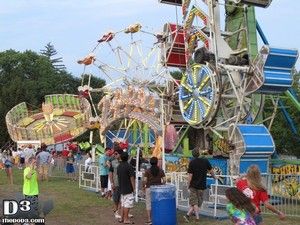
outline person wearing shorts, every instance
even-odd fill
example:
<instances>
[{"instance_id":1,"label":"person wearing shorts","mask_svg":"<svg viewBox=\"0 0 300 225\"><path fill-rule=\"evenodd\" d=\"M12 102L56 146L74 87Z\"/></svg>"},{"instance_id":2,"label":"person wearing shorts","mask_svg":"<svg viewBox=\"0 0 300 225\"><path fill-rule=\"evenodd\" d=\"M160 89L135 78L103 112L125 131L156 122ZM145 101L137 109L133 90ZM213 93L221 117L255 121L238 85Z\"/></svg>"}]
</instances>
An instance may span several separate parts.
<instances>
[{"instance_id":1,"label":"person wearing shorts","mask_svg":"<svg viewBox=\"0 0 300 225\"><path fill-rule=\"evenodd\" d=\"M215 177L211 164L206 158L199 158L200 154L198 149L194 149L196 150L193 150L192 154L194 158L190 161L188 168L188 176L189 198L189 203L190 207L187 213L184 217L184 218L188 223L190 219L190 215L194 212L197 222L199 219L199 210L203 202L203 193L206 188L206 183L207 175L208 171L214 179Z\"/></svg>"},{"instance_id":2,"label":"person wearing shorts","mask_svg":"<svg viewBox=\"0 0 300 225\"><path fill-rule=\"evenodd\" d=\"M47 146L44 144L42 144L41 151L37 156L36 158L37 158L39 173L40 180L43 181L45 180L48 181L48 173L49 167L51 160L51 155L47 150Z\"/></svg>"},{"instance_id":3,"label":"person wearing shorts","mask_svg":"<svg viewBox=\"0 0 300 225\"><path fill-rule=\"evenodd\" d=\"M134 172L132 167L128 162L128 153L126 152L122 152L120 158L121 156L121 161L117 169L118 181L120 189L121 199L121 210L122 214L120 219L119 222L126 224L132 224L133 222L129 220L129 212L132 207L133 209L134 196L133 194L135 190L135 185Z\"/></svg>"}]
</instances>

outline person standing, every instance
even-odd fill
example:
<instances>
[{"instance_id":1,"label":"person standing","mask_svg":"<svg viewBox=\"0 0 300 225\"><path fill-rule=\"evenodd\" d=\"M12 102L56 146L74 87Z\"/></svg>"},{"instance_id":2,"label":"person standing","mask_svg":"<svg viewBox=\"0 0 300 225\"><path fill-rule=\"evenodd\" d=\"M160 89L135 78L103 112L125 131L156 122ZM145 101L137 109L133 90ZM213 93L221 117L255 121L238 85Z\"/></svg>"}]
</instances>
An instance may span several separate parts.
<instances>
[{"instance_id":1,"label":"person standing","mask_svg":"<svg viewBox=\"0 0 300 225\"><path fill-rule=\"evenodd\" d=\"M19 166L20 161L19 156L19 151L18 153L17 149L11 149L13 148L9 149L12 151L12 155L14 163L18 168Z\"/></svg>"},{"instance_id":2,"label":"person standing","mask_svg":"<svg viewBox=\"0 0 300 225\"><path fill-rule=\"evenodd\" d=\"M33 147L32 144L29 144L28 147L27 146L24 150L25 159L25 163L27 163L28 159L35 156L35 152Z\"/></svg>"},{"instance_id":3,"label":"person standing","mask_svg":"<svg viewBox=\"0 0 300 225\"><path fill-rule=\"evenodd\" d=\"M76 180L75 176L75 172L74 165L75 159L73 155L72 151L70 151L67 158L66 159L66 173L68 174L69 180L70 182L71 180L74 181Z\"/></svg>"},{"instance_id":4,"label":"person standing","mask_svg":"<svg viewBox=\"0 0 300 225\"><path fill-rule=\"evenodd\" d=\"M141 150L137 152L139 152L139 156L138 159L139 157L138 163L139 163L138 167L138 171L142 170L141 169L141 165L144 163L149 163L149 161L148 161L144 158L143 157L142 149L139 149ZM129 161L130 164L133 168L135 176L136 176L136 170L137 156L133 156L135 157L132 157Z\"/></svg>"},{"instance_id":5,"label":"person standing","mask_svg":"<svg viewBox=\"0 0 300 225\"><path fill-rule=\"evenodd\" d=\"M85 166L85 172L91 172L91 168L90 168L92 164L92 156L90 152L88 152L87 155L87 159L86 159L84 164Z\"/></svg>"},{"instance_id":6,"label":"person standing","mask_svg":"<svg viewBox=\"0 0 300 225\"><path fill-rule=\"evenodd\" d=\"M44 144L42 144L41 150L36 157L39 170L39 174L40 178L41 181L45 180L48 181L48 175L49 167L51 160L51 156L49 152L47 150L47 146Z\"/></svg>"},{"instance_id":7,"label":"person standing","mask_svg":"<svg viewBox=\"0 0 300 225\"><path fill-rule=\"evenodd\" d=\"M147 216L147 220L145 224L151 225L152 224L151 215L151 199L150 186L155 185L161 185L166 183L165 174L163 170L158 167L158 158L154 157L153 156L150 160L151 167L149 168L151 169L146 170L145 173L143 180L143 190L145 191L146 203Z\"/></svg>"},{"instance_id":8,"label":"person standing","mask_svg":"<svg viewBox=\"0 0 300 225\"><path fill-rule=\"evenodd\" d=\"M9 149L2 151L2 159L5 169L9 182L12 186L13 183L13 171L12 173L13 162L12 151Z\"/></svg>"},{"instance_id":9,"label":"person standing","mask_svg":"<svg viewBox=\"0 0 300 225\"><path fill-rule=\"evenodd\" d=\"M123 151L119 148L116 148L114 152L114 156L112 162L111 160L111 165L109 169L109 179L111 183L112 193L112 197L114 204L114 215L116 219L121 219L121 217L120 212L121 214L120 207L120 197L121 197L118 179L117 170L118 167L120 163L120 155L121 155Z\"/></svg>"},{"instance_id":10,"label":"person standing","mask_svg":"<svg viewBox=\"0 0 300 225\"><path fill-rule=\"evenodd\" d=\"M23 150L20 148L18 148L18 150L19 160L20 160L18 168L20 169L24 169L23 168L25 161L25 156Z\"/></svg>"},{"instance_id":11,"label":"person standing","mask_svg":"<svg viewBox=\"0 0 300 225\"><path fill-rule=\"evenodd\" d=\"M190 215L194 212L197 222L199 219L199 210L203 202L203 195L204 191L207 187L206 186L207 173L209 172L214 179L216 178L212 167L209 161L205 158L199 158L200 154L198 149L194 149L192 153L194 159L191 160L188 166L188 177L189 197L189 201L190 207L187 213L184 217L184 218L188 223L190 219Z\"/></svg>"},{"instance_id":12,"label":"person standing","mask_svg":"<svg viewBox=\"0 0 300 225\"><path fill-rule=\"evenodd\" d=\"M269 199L268 195L267 190L262 183L262 179L261 174L259 168L255 165L251 165L248 169L246 176L238 180L236 184L236 187L241 191L249 198L250 198L255 205L257 209L257 213L254 215L254 219L256 223L256 225L263 225L263 219L261 215L260 204L263 203L267 209L271 210L274 213L278 215L279 219L283 220L284 218L285 220L285 214L280 211L281 210L276 209L273 205L269 203Z\"/></svg>"},{"instance_id":13,"label":"person standing","mask_svg":"<svg viewBox=\"0 0 300 225\"><path fill-rule=\"evenodd\" d=\"M100 177L101 193L101 197L105 197L106 196L106 192L108 187L108 183L109 165L107 152L111 149L107 148L105 148L105 153L99 157L99 171Z\"/></svg>"},{"instance_id":14,"label":"person standing","mask_svg":"<svg viewBox=\"0 0 300 225\"><path fill-rule=\"evenodd\" d=\"M38 178L36 168L36 160L34 157L30 157L27 161L27 164L25 169L24 170L24 174L23 179L24 177L23 190L23 194L26 200L29 200L31 205L30 218L38 218L39 214L38 207L38 199L39 191L38 182Z\"/></svg>"},{"instance_id":15,"label":"person standing","mask_svg":"<svg viewBox=\"0 0 300 225\"><path fill-rule=\"evenodd\" d=\"M120 189L121 199L121 218L118 222L122 222L125 224L133 224L133 222L129 220L129 212L131 208L133 208L134 197L135 185L134 172L132 167L128 162L128 153L126 152L122 152L120 158L121 156L121 161L117 169L118 181Z\"/></svg>"}]
</instances>

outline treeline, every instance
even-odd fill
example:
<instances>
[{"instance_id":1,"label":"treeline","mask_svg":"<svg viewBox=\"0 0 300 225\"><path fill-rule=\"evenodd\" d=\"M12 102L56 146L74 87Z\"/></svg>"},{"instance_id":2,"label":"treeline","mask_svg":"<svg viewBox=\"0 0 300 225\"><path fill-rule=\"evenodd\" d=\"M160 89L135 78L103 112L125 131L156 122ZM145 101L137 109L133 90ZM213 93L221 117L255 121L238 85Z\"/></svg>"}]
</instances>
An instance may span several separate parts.
<instances>
[{"instance_id":1,"label":"treeline","mask_svg":"<svg viewBox=\"0 0 300 225\"><path fill-rule=\"evenodd\" d=\"M45 95L61 93L60 94L68 93L73 95L78 93L77 87L81 85L81 78L74 76L66 70L61 58L56 56L56 51L51 43L48 43L43 50L39 53L28 50L24 52L18 52L14 50L8 50L4 52L0 52L0 138L0 147L10 140L6 127L5 120L6 113L14 106L22 102L26 102L31 110L40 109ZM271 132L275 141L278 152L281 153L294 155L300 157L300 113L289 98L283 97L282 100L296 127L298 129L297 134L292 133L290 128L283 115L280 108L278 109ZM105 81L99 78L94 77L91 81L91 86L99 88L105 85ZM298 72L294 84L294 89L300 97L299 82L300 75ZM265 115L270 115L273 111L272 104L266 104L265 111ZM182 74L177 73L178 79ZM85 137L81 137L83 140Z\"/></svg>"},{"instance_id":2,"label":"treeline","mask_svg":"<svg viewBox=\"0 0 300 225\"><path fill-rule=\"evenodd\" d=\"M42 51L39 53L28 50L24 52L20 52L13 50L8 50L0 53L0 134L0 147L10 140L7 130L5 120L5 116L10 109L21 102L26 102L30 110L38 110L44 100L44 95L55 94L62 94L66 93L73 94L79 94L77 89L81 84L81 78L76 77L67 71L62 62L62 58L53 58L57 53L51 44L49 42ZM93 87L101 87L106 84L104 80L97 78L93 78L92 81Z\"/></svg>"}]
</instances>

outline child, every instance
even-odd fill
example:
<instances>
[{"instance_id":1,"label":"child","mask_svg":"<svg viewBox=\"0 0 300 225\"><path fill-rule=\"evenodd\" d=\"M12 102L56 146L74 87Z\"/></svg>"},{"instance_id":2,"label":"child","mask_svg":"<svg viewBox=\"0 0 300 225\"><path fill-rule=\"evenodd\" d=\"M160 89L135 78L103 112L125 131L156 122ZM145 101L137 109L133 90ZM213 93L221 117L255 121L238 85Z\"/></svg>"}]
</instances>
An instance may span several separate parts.
<instances>
[{"instance_id":1,"label":"child","mask_svg":"<svg viewBox=\"0 0 300 225\"><path fill-rule=\"evenodd\" d=\"M74 175L75 172L74 167L74 162L75 160L72 152L70 151L66 160L66 173L68 174L69 180L70 182L71 180L75 181L76 179Z\"/></svg>"},{"instance_id":2,"label":"child","mask_svg":"<svg viewBox=\"0 0 300 225\"><path fill-rule=\"evenodd\" d=\"M23 192L25 199L30 201L30 204L31 208L29 213L31 214L30 218L37 218L39 215L38 194L39 195L38 177L36 169L37 167L36 163L36 159L34 157L30 157L27 161L27 164L23 175L24 179L23 188Z\"/></svg>"},{"instance_id":3,"label":"child","mask_svg":"<svg viewBox=\"0 0 300 225\"><path fill-rule=\"evenodd\" d=\"M236 188L230 188L226 190L226 196L229 201L226 208L229 216L230 217L232 222L236 225L257 225L252 217L252 216L255 212L256 208L255 207L251 202L251 200L240 191Z\"/></svg>"},{"instance_id":4,"label":"child","mask_svg":"<svg viewBox=\"0 0 300 225\"><path fill-rule=\"evenodd\" d=\"M256 207L258 212L254 215L254 219L257 225L263 225L263 221L260 211L261 213L260 206L261 202L264 203L265 207L272 211L274 213L278 215L279 219L283 220L286 216L284 214L269 203L269 198L266 189L262 183L262 179L261 174L259 168L255 165L251 165L248 170L246 176L238 180L236 184L236 187L241 191L249 198L250 198L252 202Z\"/></svg>"}]
</instances>

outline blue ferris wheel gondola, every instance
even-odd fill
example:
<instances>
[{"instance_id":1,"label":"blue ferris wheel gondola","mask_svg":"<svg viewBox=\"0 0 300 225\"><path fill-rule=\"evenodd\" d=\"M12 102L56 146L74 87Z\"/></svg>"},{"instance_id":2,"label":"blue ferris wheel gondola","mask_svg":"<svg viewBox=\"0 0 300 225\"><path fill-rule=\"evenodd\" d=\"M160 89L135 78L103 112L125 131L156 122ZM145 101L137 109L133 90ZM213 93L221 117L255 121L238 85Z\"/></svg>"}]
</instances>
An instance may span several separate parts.
<instances>
[{"instance_id":1,"label":"blue ferris wheel gondola","mask_svg":"<svg viewBox=\"0 0 300 225\"><path fill-rule=\"evenodd\" d=\"M210 122L212 117L213 108L215 108L217 96L216 91L216 81L214 75L215 75L209 67L205 65L193 64L182 77L179 89L179 103L182 115L185 120L191 125L196 126L200 126Z\"/></svg>"}]
</instances>

